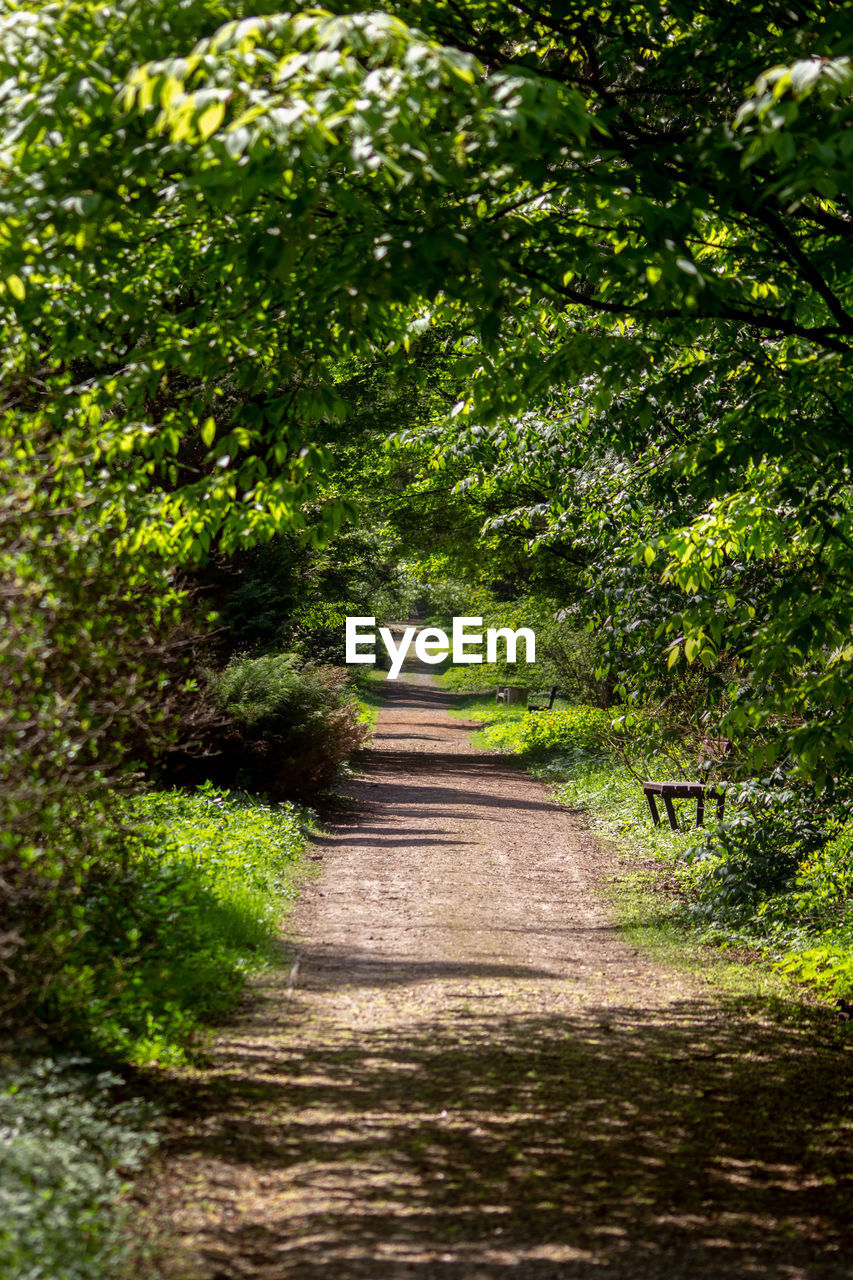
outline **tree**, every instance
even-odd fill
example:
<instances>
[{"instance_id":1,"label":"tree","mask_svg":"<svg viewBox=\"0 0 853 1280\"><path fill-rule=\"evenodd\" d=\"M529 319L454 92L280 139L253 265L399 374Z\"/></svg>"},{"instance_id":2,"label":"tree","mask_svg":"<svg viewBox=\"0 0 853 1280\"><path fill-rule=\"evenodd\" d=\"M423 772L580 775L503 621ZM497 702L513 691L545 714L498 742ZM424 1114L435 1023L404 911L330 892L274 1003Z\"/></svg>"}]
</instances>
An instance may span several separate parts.
<instances>
[{"instance_id":1,"label":"tree","mask_svg":"<svg viewBox=\"0 0 853 1280\"><path fill-rule=\"evenodd\" d=\"M662 519L644 573L666 576L683 594L675 635L687 659L708 660L733 636L755 679L737 714L788 725L778 744L818 773L850 750L851 580L849 498L851 279L849 264L851 5L624 3L534 8L513 0L387 6L385 13L269 13L223 23L222 5L161 3L156 13L127 0L106 11L91 2L10 10L3 25L4 133L10 173L3 189L7 437L23 446L36 430L54 441L63 486L94 490L120 545L154 548L169 561L248 544L283 528L299 530L347 408L337 386L348 361L384 358L401 370L424 330L449 330L446 385L458 388L447 432L467 442L494 428L511 438L520 415L537 412L547 423L553 395L573 386L594 434L601 426L634 462L654 449L690 492L682 527ZM779 585L753 617L747 595L721 605L716 583L736 563L762 565ZM554 527L571 525L573 505L554 489ZM349 510L340 499L323 508L326 532Z\"/></svg>"}]
</instances>

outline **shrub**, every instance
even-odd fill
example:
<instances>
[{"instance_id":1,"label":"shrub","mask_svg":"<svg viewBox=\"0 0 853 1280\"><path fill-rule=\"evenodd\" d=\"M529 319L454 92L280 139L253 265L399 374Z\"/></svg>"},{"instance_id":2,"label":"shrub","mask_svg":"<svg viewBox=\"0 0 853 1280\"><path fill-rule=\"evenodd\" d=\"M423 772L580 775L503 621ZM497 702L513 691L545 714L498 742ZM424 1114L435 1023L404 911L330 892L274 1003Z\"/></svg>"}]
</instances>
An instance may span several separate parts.
<instances>
[{"instance_id":1,"label":"shrub","mask_svg":"<svg viewBox=\"0 0 853 1280\"><path fill-rule=\"evenodd\" d=\"M765 932L758 919L766 913L768 900L786 898L793 892L801 864L824 846L828 839L826 811L822 811L815 796L767 781L754 780L742 784L737 792L731 789L728 799L730 815L724 823L709 829L701 843L688 855L696 867L694 912L699 918L721 926L751 927L758 933Z\"/></svg>"},{"instance_id":2,"label":"shrub","mask_svg":"<svg viewBox=\"0 0 853 1280\"><path fill-rule=\"evenodd\" d=\"M604 707L610 706L613 700L613 687L598 669L603 665L600 639L584 630L582 613L576 608L559 608L554 601L550 609L541 608L537 630L538 653L545 672L552 677L547 683L556 683L572 700Z\"/></svg>"},{"instance_id":3,"label":"shrub","mask_svg":"<svg viewBox=\"0 0 853 1280\"><path fill-rule=\"evenodd\" d=\"M225 744L226 750L215 767L217 774L252 790L264 792L274 799L307 794L330 784L340 764L363 742L367 732L359 720L359 708L345 671L334 667L299 668L294 654L281 654L238 659L218 678L213 696L232 727Z\"/></svg>"},{"instance_id":4,"label":"shrub","mask_svg":"<svg viewBox=\"0 0 853 1280\"><path fill-rule=\"evenodd\" d=\"M37 434L24 447L0 450L0 897L0 1026L26 1018L55 977L75 933L71 920L80 885L100 859L114 860L114 795L138 785L141 764L167 759L179 744L195 744L209 727L215 713L199 696L192 670L202 642L189 594L160 560L146 551L121 549L126 524L112 515L99 479L95 503L73 484L63 499L48 435Z\"/></svg>"},{"instance_id":5,"label":"shrub","mask_svg":"<svg viewBox=\"0 0 853 1280\"><path fill-rule=\"evenodd\" d=\"M853 822L848 821L838 829L832 838L804 859L799 868L795 883L794 897L799 916L808 921L811 926L826 929L831 929L851 923L850 917L853 912Z\"/></svg>"},{"instance_id":6,"label":"shrub","mask_svg":"<svg viewBox=\"0 0 853 1280\"><path fill-rule=\"evenodd\" d=\"M494 721L483 732L488 745L532 757L554 752L563 752L581 749L588 751L603 751L611 718L608 713L596 707L582 706L572 706L529 713L522 709L509 708L508 713L500 714L489 711L480 714Z\"/></svg>"},{"instance_id":7,"label":"shrub","mask_svg":"<svg viewBox=\"0 0 853 1280\"><path fill-rule=\"evenodd\" d=\"M848 1003L853 995L853 926L844 935L836 940L822 941L814 946L791 951L776 965L779 969L795 979L812 987L822 996Z\"/></svg>"},{"instance_id":8,"label":"shrub","mask_svg":"<svg viewBox=\"0 0 853 1280\"><path fill-rule=\"evenodd\" d=\"M455 612L483 616L482 628L531 628L536 636L536 660L528 663L526 643L519 643L516 663L508 663L503 642L499 642L497 662L454 666L449 658L440 668L442 686L453 691L465 692L491 688L503 684L527 686L536 691L545 691L555 684L567 700L607 708L613 701L613 690L597 669L601 664L600 643L596 637L586 632L575 613L560 606L557 601L536 595L524 596L517 600L494 603L472 587L467 600L462 599ZM429 624L443 627L449 634L451 627L451 615L438 614L428 617Z\"/></svg>"},{"instance_id":9,"label":"shrub","mask_svg":"<svg viewBox=\"0 0 853 1280\"><path fill-rule=\"evenodd\" d=\"M57 1061L42 1059L25 1068L18 1067L0 1076L0 1274L19 1280L98 1280L124 1272L129 1250L118 1202L127 1176L138 1170L156 1140L147 1128L148 1118L138 1101L115 1103L111 1094L122 1082L112 1075L86 1073L80 1060Z\"/></svg>"}]
</instances>

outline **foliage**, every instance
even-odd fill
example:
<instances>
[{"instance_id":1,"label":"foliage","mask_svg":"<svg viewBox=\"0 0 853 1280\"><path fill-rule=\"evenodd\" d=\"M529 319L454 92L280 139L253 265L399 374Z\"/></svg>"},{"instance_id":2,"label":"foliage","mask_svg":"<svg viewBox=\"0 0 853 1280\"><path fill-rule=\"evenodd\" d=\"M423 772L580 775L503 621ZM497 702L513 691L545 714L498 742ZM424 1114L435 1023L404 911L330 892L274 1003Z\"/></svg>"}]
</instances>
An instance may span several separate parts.
<instances>
[{"instance_id":1,"label":"foliage","mask_svg":"<svg viewBox=\"0 0 853 1280\"><path fill-rule=\"evenodd\" d=\"M354 695L358 710L359 721L366 729L368 742L377 721L379 712L384 701L385 674L375 669L365 669L355 677L355 688Z\"/></svg>"},{"instance_id":2,"label":"foliage","mask_svg":"<svg viewBox=\"0 0 853 1280\"><path fill-rule=\"evenodd\" d=\"M6 492L0 523L0 612L3 624L0 639L0 838L0 954L7 978L0 1003L0 1014L21 1013L60 963L69 939L66 906L100 857L110 858L110 824L115 818L115 793L136 784L142 764L161 760L181 746L189 750L212 720L212 710L200 699L190 664L200 639L180 592L161 567L111 554L109 534L75 508L57 512L22 475ZM100 570L108 557L112 572L106 582Z\"/></svg>"},{"instance_id":3,"label":"foliage","mask_svg":"<svg viewBox=\"0 0 853 1280\"><path fill-rule=\"evenodd\" d=\"M568 699L581 703L591 703L606 708L612 704L613 691L603 672L603 650L598 640L582 623L578 611L559 608L540 620L536 626L537 650L547 674Z\"/></svg>"},{"instance_id":4,"label":"foliage","mask_svg":"<svg viewBox=\"0 0 853 1280\"><path fill-rule=\"evenodd\" d=\"M596 708L573 707L553 713L525 713L522 708L494 706L482 696L458 713L485 725L476 736L484 745L518 754L537 776L553 784L557 801L587 813L593 826L615 840L619 851L631 858L625 869L654 866L650 876L657 906L682 928L689 928L704 941L759 951L768 961L828 999L853 997L853 825L837 819L844 798L820 796L783 777L728 787L726 819L700 831L689 827L691 803L682 801L687 824L675 833L665 824L654 829L635 772L624 763L625 750L614 752L607 714ZM669 776L669 758L648 759L648 777ZM629 734L626 752L634 754Z\"/></svg>"},{"instance_id":5,"label":"foliage","mask_svg":"<svg viewBox=\"0 0 853 1280\"><path fill-rule=\"evenodd\" d=\"M498 641L496 662L488 662L484 650L481 662L468 664L453 664L451 651L442 663L434 667L443 688L463 692L493 688L500 685L526 686L536 690L543 688L551 672L540 659L539 639L529 601L521 599L497 605L489 593L460 580L459 585L461 599L457 607L459 616L480 617L483 624L475 629L485 637L486 629L506 627L512 630L525 626L533 629L537 636L536 660L531 663L526 640L517 644L515 663L508 662L504 639ZM453 618L443 611L431 610L426 625L440 627L451 638ZM442 598L446 598L447 585L443 584Z\"/></svg>"},{"instance_id":6,"label":"foliage","mask_svg":"<svg viewBox=\"0 0 853 1280\"><path fill-rule=\"evenodd\" d=\"M217 594L228 645L237 652L297 652L303 661L325 665L343 665L345 658L345 616L370 614L383 620L410 615L419 586L401 559L402 549L398 535L374 523L372 527L345 529L328 546L316 547L304 540L279 535L266 544L231 557L220 569ZM344 477L334 465L327 482L332 491L347 480L353 488L349 467Z\"/></svg>"},{"instance_id":7,"label":"foliage","mask_svg":"<svg viewBox=\"0 0 853 1280\"><path fill-rule=\"evenodd\" d=\"M204 718L188 663L199 643L180 590L161 566L141 558L115 555L114 530L95 519L82 502L60 511L45 493L45 477L15 471L13 459L0 462L5 487L0 516L0 605L3 621L0 651L5 677L0 694L4 831L33 832L37 823L43 826L64 795L93 792L118 779L125 765L167 749L182 734L193 734ZM107 559L111 568L107 579L102 572Z\"/></svg>"},{"instance_id":8,"label":"foliage","mask_svg":"<svg viewBox=\"0 0 853 1280\"><path fill-rule=\"evenodd\" d=\"M97 1280L122 1273L129 1260L129 1245L118 1200L129 1176L138 1170L156 1140L148 1116L138 1102L116 1102L113 1098L123 1083L113 1075L92 1072L82 1059L43 1059L0 1072L0 1272L17 1280Z\"/></svg>"},{"instance_id":9,"label":"foliage","mask_svg":"<svg viewBox=\"0 0 853 1280\"><path fill-rule=\"evenodd\" d=\"M846 952L853 943L850 901L853 894L853 866L850 824L838 816L847 810L847 795L826 797L778 776L730 791L732 810L728 819L691 852L696 898L690 913L704 922L709 932L759 945L780 957L784 970L799 974L821 989L841 991Z\"/></svg>"},{"instance_id":10,"label":"foliage","mask_svg":"<svg viewBox=\"0 0 853 1280\"><path fill-rule=\"evenodd\" d=\"M597 668L600 657L596 639L583 629L575 612L561 607L557 601L537 593L516 593L509 599L500 598L507 584L495 580L488 587L457 578L458 599L454 606L456 614L483 617L483 631L489 628L517 630L523 627L533 630L536 638L536 660L529 662L526 643L518 643L516 663L508 663L503 640L498 643L498 661L455 666L449 654L445 665L436 667L445 688L461 691L488 688L503 684L525 686L536 692L547 692L554 684L559 688L561 699L584 702L599 701L606 707L610 699L606 684L598 677ZM443 627L450 635L452 618L447 608L437 609L433 606L428 613L427 624ZM424 591L434 598L434 584L425 584ZM442 604L451 584L442 584Z\"/></svg>"},{"instance_id":11,"label":"foliage","mask_svg":"<svg viewBox=\"0 0 853 1280\"><path fill-rule=\"evenodd\" d=\"M851 903L850 899L853 888L853 830L849 821L803 859L799 865L792 900L796 905L797 913L807 920L810 926L823 932L839 929L850 922Z\"/></svg>"},{"instance_id":12,"label":"foliage","mask_svg":"<svg viewBox=\"0 0 853 1280\"><path fill-rule=\"evenodd\" d=\"M4 228L5 329L6 439L25 458L35 437L44 440L58 492L97 490L99 509L133 553L145 542L170 561L204 556L220 530L227 546L239 546L284 527L305 527L297 504L317 496L310 471L324 450L312 439L305 444L289 420L288 405L308 420L338 413L335 400L312 373L313 358L277 332L261 290L250 303L243 287L271 278L261 249L274 240L266 234L266 216L223 209L218 216L183 185L180 160L115 104L122 81L138 61L171 53L176 42L212 30L240 7L202 0L186 5L162 0L154 7L124 0L113 10L86 3L7 9L0 34L0 55L6 86L2 120L10 183L4 190ZM252 240L252 275L234 276L229 247ZM252 312L267 332L253 335Z\"/></svg>"},{"instance_id":13,"label":"foliage","mask_svg":"<svg viewBox=\"0 0 853 1280\"><path fill-rule=\"evenodd\" d=\"M694 831L671 832L667 826L652 828L644 796L634 773L609 745L612 740L608 715L599 708L582 706L563 708L551 713L552 725L537 723L546 712L527 713L522 707L496 705L485 697L466 699L466 706L456 714L484 725L474 736L482 745L517 754L534 775L552 784L557 802L587 813L592 824L618 840L621 848L639 858L647 859L650 852L662 862L667 877L685 885L689 882L689 867L677 860L678 853L688 850L697 842ZM649 760L649 777L668 776L669 761L665 757Z\"/></svg>"},{"instance_id":14,"label":"foliage","mask_svg":"<svg viewBox=\"0 0 853 1280\"><path fill-rule=\"evenodd\" d=\"M304 793L330 784L339 766L360 745L365 735L345 670L337 668L300 668L294 654L269 654L262 657L237 659L217 678L213 698L234 727L221 761L211 763L215 773L225 769L244 784L278 799Z\"/></svg>"},{"instance_id":15,"label":"foliage","mask_svg":"<svg viewBox=\"0 0 853 1280\"><path fill-rule=\"evenodd\" d=\"M819 945L791 950L777 965L781 971L811 987L827 998L849 1005L853 994L853 929L848 929L836 938L821 941Z\"/></svg>"},{"instance_id":16,"label":"foliage","mask_svg":"<svg viewBox=\"0 0 853 1280\"><path fill-rule=\"evenodd\" d=\"M413 493L446 489L458 549L479 522L486 551L515 568L531 549L559 564L568 605L590 595L616 692L635 698L668 660L707 666L715 721L769 762L790 753L819 783L846 766L850 745L851 513L849 477L851 285L849 262L851 5L845 2L798 14L780 0L756 16L742 4L614 3L562 15L509 0L411 5L395 0L381 13L253 12L217 0L80 3L9 8L0 31L3 147L4 429L9 450L28 460L38 446L58 499L94 495L120 547L150 548L171 563L250 545L286 530L322 539L356 509L349 489L325 490L321 475L363 414L366 386L384 411L386 388L419 387L428 406L407 414ZM380 468L400 478L407 459Z\"/></svg>"},{"instance_id":17,"label":"foliage","mask_svg":"<svg viewBox=\"0 0 853 1280\"><path fill-rule=\"evenodd\" d=\"M441 687L455 693L467 693L479 690L494 689L499 685L512 684L520 685L523 681L530 680L531 676L526 664L522 663L508 674L504 664L484 662L480 664L467 666L453 665L449 656L445 664L437 664L435 669Z\"/></svg>"},{"instance_id":18,"label":"foliage","mask_svg":"<svg viewBox=\"0 0 853 1280\"><path fill-rule=\"evenodd\" d=\"M556 698L553 707L529 711L520 705L477 707L471 713L474 719L485 722L482 738L484 744L521 755L528 762L550 761L556 764L563 756L577 753L607 757L633 779L633 785L644 778L660 778L695 773L695 763L683 746L674 751L662 738L657 724L640 716L620 714L595 706L567 703L564 699Z\"/></svg>"},{"instance_id":19,"label":"foliage","mask_svg":"<svg viewBox=\"0 0 853 1280\"><path fill-rule=\"evenodd\" d=\"M520 709L520 713L512 714L516 709L509 706L500 717L491 708L473 713L475 718L491 720L484 731L484 739L487 744L531 758L547 753L580 750L593 753L604 749L610 717L598 708L583 706L566 706L549 710L543 709L533 713Z\"/></svg>"},{"instance_id":20,"label":"foliage","mask_svg":"<svg viewBox=\"0 0 853 1280\"><path fill-rule=\"evenodd\" d=\"M791 788L766 780L731 790L729 796L730 814L722 827L712 832L692 856L696 862L699 899L694 910L715 924L741 925L749 921L773 895L784 894L793 888L800 862L823 844L826 815L814 812L815 796L794 795Z\"/></svg>"},{"instance_id":21,"label":"foliage","mask_svg":"<svg viewBox=\"0 0 853 1280\"><path fill-rule=\"evenodd\" d=\"M205 1025L222 1017L236 1002L247 973L270 958L280 919L292 897L302 848L304 816L290 805L273 807L208 785L196 793L152 792L126 798L100 846L77 864L73 888L41 905L45 916L27 966L16 972L17 985L28 997L28 1015L55 1035L73 1039L98 1054L133 1061L180 1061Z\"/></svg>"},{"instance_id":22,"label":"foliage","mask_svg":"<svg viewBox=\"0 0 853 1280\"><path fill-rule=\"evenodd\" d=\"M217 682L216 696L222 710L240 718L241 722L249 728L264 729L268 724L291 716L298 721L304 720L317 711L317 688L300 671L296 654L269 654L257 659L237 660L222 673Z\"/></svg>"},{"instance_id":23,"label":"foliage","mask_svg":"<svg viewBox=\"0 0 853 1280\"><path fill-rule=\"evenodd\" d=\"M781 771L829 793L853 768L853 511L850 464L853 279L850 267L853 4L769 5L648 0L558 11L513 0L389 2L380 13L278 10L215 0L9 2L0 21L0 350L2 474L11 498L0 522L9 692L2 706L8 874L2 884L27 932L109 852L94 818L110 783L124 782L153 739L166 750L193 700L178 568L191 562L213 579L274 536L233 594L231 650L289 647L314 660L333 657L341 615L361 599L415 601L420 579L428 605L464 598L463 581L497 602L553 602L546 659L584 702L600 702L650 758L665 747L697 769L706 739L731 742L728 775ZM238 661L223 685L241 724L225 744L254 787L316 786L359 737L334 675L264 667L267 688L238 687ZM796 817L763 815L693 871L715 914L750 915L764 902L795 895L809 801L795 791ZM364 522L337 563L317 552L345 518ZM387 567L411 539L414 574ZM557 739L574 752L576 726L550 721ZM299 736L310 720L318 730L315 755ZM452 562L457 590L429 571ZM16 924L2 945L20 948Z\"/></svg>"},{"instance_id":24,"label":"foliage","mask_svg":"<svg viewBox=\"0 0 853 1280\"><path fill-rule=\"evenodd\" d=\"M853 993L853 835L849 822L838 818L838 812L846 813L846 804L813 795L797 795L777 781L775 786L756 784L736 798L743 807L690 853L695 900L690 909L691 917L702 921L708 937L761 948L783 971L829 998L847 1000Z\"/></svg>"}]
</instances>

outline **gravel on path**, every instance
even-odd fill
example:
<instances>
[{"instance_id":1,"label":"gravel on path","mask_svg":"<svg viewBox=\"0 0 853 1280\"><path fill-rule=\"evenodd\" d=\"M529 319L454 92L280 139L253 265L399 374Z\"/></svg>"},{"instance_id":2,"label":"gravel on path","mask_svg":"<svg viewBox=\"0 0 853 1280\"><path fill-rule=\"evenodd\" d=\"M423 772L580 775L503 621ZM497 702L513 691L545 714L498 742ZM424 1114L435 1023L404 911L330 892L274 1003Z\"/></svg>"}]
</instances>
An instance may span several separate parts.
<instances>
[{"instance_id":1,"label":"gravel on path","mask_svg":"<svg viewBox=\"0 0 853 1280\"><path fill-rule=\"evenodd\" d=\"M162 1273L171 1280L511 1280L766 1276L802 1280L853 1275L851 1165L853 1072L846 1048L775 1011L742 1009L703 981L660 967L621 939L596 888L614 873L613 856L592 837L581 816L552 803L545 788L502 757L472 748L466 726L445 713L454 696L439 691L427 674L409 670L388 688L374 738L349 789L354 808L316 843L324 873L306 889L295 916L296 956L290 967L258 984L240 1019L215 1040L210 1068L186 1083L182 1104L149 1191L149 1208L173 1242Z\"/></svg>"}]
</instances>

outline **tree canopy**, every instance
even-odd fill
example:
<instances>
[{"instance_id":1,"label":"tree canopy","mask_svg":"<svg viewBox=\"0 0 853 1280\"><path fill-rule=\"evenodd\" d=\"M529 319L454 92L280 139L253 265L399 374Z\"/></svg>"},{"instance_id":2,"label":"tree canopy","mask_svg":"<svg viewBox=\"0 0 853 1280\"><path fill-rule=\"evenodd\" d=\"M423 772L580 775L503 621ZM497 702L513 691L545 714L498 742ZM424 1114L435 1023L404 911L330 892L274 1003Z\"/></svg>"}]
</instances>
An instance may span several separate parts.
<instances>
[{"instance_id":1,"label":"tree canopy","mask_svg":"<svg viewBox=\"0 0 853 1280\"><path fill-rule=\"evenodd\" d=\"M78 2L6 5L0 32L2 153L3 429L15 467L48 479L27 501L109 529L117 555L155 554L170 565L251 544L284 529L327 537L355 505L321 478L349 438L358 370L380 366L393 384L420 387L424 406L401 441L426 476L443 467L487 530L576 566L571 589L614 642L611 658L636 696L661 663L688 661L739 675L726 686L729 726L773 726L768 756L789 753L819 778L850 757L853 549L850 495L851 387L851 4L622 2L533 6L513 0L276 12L271 5L119 1L111 7Z\"/></svg>"}]
</instances>

